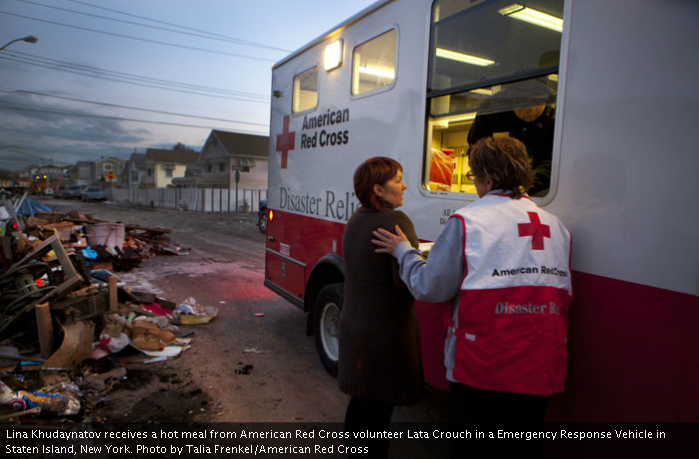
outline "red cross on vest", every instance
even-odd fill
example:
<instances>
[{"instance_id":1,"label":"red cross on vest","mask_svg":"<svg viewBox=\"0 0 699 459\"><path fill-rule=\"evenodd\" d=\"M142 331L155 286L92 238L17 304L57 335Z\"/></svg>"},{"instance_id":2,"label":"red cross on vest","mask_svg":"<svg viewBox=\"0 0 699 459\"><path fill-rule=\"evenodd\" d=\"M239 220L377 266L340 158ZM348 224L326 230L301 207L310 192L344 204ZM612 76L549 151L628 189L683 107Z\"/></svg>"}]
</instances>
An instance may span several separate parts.
<instances>
[{"instance_id":1,"label":"red cross on vest","mask_svg":"<svg viewBox=\"0 0 699 459\"><path fill-rule=\"evenodd\" d=\"M290 150L294 150L295 142L295 132L289 132L289 127L290 119L289 115L286 115L283 120L283 129L282 134L277 134L276 147L276 151L281 153L281 168L287 168L287 155Z\"/></svg>"},{"instance_id":2,"label":"red cross on vest","mask_svg":"<svg viewBox=\"0 0 699 459\"><path fill-rule=\"evenodd\" d=\"M536 212L527 212L530 219L530 223L518 223L519 238L520 237L532 236L532 250L544 250L544 238L551 238L550 227L542 224L538 215Z\"/></svg>"}]
</instances>

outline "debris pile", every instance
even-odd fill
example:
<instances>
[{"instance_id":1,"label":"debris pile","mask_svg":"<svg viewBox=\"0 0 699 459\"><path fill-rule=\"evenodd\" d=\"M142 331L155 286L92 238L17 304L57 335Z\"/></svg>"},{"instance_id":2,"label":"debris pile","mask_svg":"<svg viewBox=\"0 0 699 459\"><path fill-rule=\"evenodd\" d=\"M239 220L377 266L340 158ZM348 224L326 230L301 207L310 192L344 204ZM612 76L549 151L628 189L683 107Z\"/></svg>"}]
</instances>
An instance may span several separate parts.
<instances>
[{"instance_id":1,"label":"debris pile","mask_svg":"<svg viewBox=\"0 0 699 459\"><path fill-rule=\"evenodd\" d=\"M188 252L170 240L169 230L98 220L94 216L73 211L63 214L29 205L25 195L18 203L5 199L0 205L0 221L2 225L0 236L0 419L18 419L22 416L75 416L84 411L79 400L90 394L102 397L127 376L127 365L151 364L176 357L191 346L193 332L183 333L178 329L181 324L207 323L216 316L216 309L197 305L192 297L179 304L148 293L128 290L115 273L139 267L143 261L158 255L183 255ZM26 376L31 374L32 385L28 388Z\"/></svg>"}]
</instances>

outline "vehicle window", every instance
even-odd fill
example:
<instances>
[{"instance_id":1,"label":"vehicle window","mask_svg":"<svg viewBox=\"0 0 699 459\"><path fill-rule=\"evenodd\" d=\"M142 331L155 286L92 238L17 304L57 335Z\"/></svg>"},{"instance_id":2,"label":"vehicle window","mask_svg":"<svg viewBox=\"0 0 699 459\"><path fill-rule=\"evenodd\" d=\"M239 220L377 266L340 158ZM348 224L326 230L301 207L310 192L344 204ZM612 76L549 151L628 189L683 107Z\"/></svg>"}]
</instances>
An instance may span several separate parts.
<instances>
[{"instance_id":1,"label":"vehicle window","mask_svg":"<svg viewBox=\"0 0 699 459\"><path fill-rule=\"evenodd\" d=\"M474 2L470 0L437 0L433 5L432 33L427 97L428 107L427 131L429 140L424 159L424 185L427 189L475 194L474 184L465 177L469 170L466 152L479 138L491 136L508 136L518 138L527 146L535 172L535 186L528 192L533 196L545 196L549 189L552 159L559 58L562 34L563 0L531 0L525 6L502 0Z\"/></svg>"},{"instance_id":2,"label":"vehicle window","mask_svg":"<svg viewBox=\"0 0 699 459\"><path fill-rule=\"evenodd\" d=\"M294 77L293 82L292 110L295 113L303 112L315 108L318 103L318 67L316 66Z\"/></svg>"},{"instance_id":3,"label":"vehicle window","mask_svg":"<svg viewBox=\"0 0 699 459\"><path fill-rule=\"evenodd\" d=\"M361 44L354 48L352 59L352 78L351 91L353 95L359 95L391 86L396 77L396 43L397 31L393 29L379 36Z\"/></svg>"}]
</instances>

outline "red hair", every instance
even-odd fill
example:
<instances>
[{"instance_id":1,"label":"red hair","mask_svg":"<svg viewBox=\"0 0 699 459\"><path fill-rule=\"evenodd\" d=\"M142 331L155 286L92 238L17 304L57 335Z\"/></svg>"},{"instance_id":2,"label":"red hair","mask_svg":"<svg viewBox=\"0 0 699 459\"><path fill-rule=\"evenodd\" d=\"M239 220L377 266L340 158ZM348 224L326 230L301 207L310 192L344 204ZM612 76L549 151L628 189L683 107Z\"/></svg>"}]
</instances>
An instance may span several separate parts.
<instances>
[{"instance_id":1,"label":"red hair","mask_svg":"<svg viewBox=\"0 0 699 459\"><path fill-rule=\"evenodd\" d=\"M354 174L354 186L355 194L362 205L371 209L377 211L382 207L379 198L374 192L374 184L384 185L388 181L397 175L398 171L402 171L402 166L396 161L387 157L372 157L363 162L356 170Z\"/></svg>"}]
</instances>

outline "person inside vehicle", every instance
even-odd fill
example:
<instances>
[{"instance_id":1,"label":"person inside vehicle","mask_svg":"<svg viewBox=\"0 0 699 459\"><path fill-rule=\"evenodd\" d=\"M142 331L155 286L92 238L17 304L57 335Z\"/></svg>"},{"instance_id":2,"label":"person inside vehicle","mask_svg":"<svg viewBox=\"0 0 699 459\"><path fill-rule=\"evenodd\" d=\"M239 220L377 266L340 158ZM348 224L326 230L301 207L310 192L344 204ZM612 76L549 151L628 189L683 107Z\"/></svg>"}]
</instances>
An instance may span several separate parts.
<instances>
[{"instance_id":1,"label":"person inside vehicle","mask_svg":"<svg viewBox=\"0 0 699 459\"><path fill-rule=\"evenodd\" d=\"M468 145L474 145L479 139L487 137L513 137L523 142L532 161L532 167L535 175L534 182L529 191L530 196L542 196L546 194L550 185L551 166L555 121L555 109L552 104L553 92L550 86L542 79L531 79L509 84L495 97L492 104L488 104L475 118L467 137ZM498 107L508 107L504 111Z\"/></svg>"}]
</instances>

